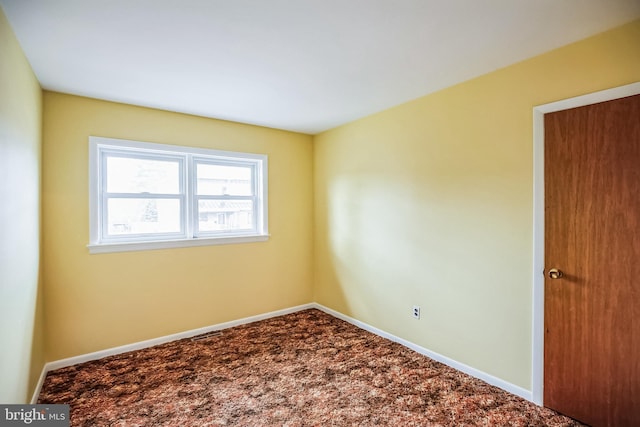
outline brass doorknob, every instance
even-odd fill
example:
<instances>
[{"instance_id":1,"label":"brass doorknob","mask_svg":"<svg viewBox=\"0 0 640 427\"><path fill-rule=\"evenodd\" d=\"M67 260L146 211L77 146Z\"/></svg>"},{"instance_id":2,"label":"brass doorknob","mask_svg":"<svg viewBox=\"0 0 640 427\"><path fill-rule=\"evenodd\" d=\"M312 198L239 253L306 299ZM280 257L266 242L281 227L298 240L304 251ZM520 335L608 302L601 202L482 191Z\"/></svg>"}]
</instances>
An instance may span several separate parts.
<instances>
[{"instance_id":1,"label":"brass doorknob","mask_svg":"<svg viewBox=\"0 0 640 427\"><path fill-rule=\"evenodd\" d=\"M549 270L548 275L550 279L558 279L563 277L563 273L561 270L554 268Z\"/></svg>"}]
</instances>

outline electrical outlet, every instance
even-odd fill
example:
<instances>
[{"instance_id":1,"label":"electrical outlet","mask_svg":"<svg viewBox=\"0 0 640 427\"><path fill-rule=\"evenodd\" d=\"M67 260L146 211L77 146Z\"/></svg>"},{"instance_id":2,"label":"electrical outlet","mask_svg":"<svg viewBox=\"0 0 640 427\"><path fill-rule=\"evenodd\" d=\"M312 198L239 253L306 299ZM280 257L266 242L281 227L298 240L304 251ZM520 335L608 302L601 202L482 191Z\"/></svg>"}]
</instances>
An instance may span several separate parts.
<instances>
[{"instance_id":1,"label":"electrical outlet","mask_svg":"<svg viewBox=\"0 0 640 427\"><path fill-rule=\"evenodd\" d=\"M416 319L420 319L420 306L418 306L414 305L412 311L412 316Z\"/></svg>"}]
</instances>

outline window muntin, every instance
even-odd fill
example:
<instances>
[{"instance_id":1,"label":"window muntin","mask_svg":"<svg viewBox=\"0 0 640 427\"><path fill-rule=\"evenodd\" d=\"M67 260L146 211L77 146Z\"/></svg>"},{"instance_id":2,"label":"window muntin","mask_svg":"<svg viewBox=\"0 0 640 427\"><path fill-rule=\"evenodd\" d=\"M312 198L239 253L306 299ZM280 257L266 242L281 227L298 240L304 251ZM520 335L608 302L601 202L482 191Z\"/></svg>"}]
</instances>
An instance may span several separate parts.
<instances>
[{"instance_id":1,"label":"window muntin","mask_svg":"<svg viewBox=\"0 0 640 427\"><path fill-rule=\"evenodd\" d=\"M230 152L94 137L90 137L90 249L91 253L133 250L267 240L267 155Z\"/></svg>"}]
</instances>

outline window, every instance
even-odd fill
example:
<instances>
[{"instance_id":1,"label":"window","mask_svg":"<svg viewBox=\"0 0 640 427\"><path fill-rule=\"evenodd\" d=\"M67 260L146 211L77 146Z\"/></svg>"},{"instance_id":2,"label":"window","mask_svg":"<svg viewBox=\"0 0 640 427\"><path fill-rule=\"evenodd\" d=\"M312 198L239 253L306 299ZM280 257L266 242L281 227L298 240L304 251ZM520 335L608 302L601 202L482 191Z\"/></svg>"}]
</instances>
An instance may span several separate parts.
<instances>
[{"instance_id":1,"label":"window","mask_svg":"<svg viewBox=\"0 0 640 427\"><path fill-rule=\"evenodd\" d=\"M124 251L256 241L267 240L267 155L230 152L94 137L90 137L90 245L90 253Z\"/></svg>"}]
</instances>

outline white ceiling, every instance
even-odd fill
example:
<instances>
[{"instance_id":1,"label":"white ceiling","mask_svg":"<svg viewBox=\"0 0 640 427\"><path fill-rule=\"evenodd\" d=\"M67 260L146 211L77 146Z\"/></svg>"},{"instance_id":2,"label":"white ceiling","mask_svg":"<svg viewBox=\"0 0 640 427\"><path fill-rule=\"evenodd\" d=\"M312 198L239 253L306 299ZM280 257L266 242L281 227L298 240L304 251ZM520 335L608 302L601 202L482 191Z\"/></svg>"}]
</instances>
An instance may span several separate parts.
<instances>
[{"instance_id":1,"label":"white ceiling","mask_svg":"<svg viewBox=\"0 0 640 427\"><path fill-rule=\"evenodd\" d=\"M393 106L608 29L640 17L640 0L129 0L0 0L2 6L42 86L49 90L313 134Z\"/></svg>"}]
</instances>

